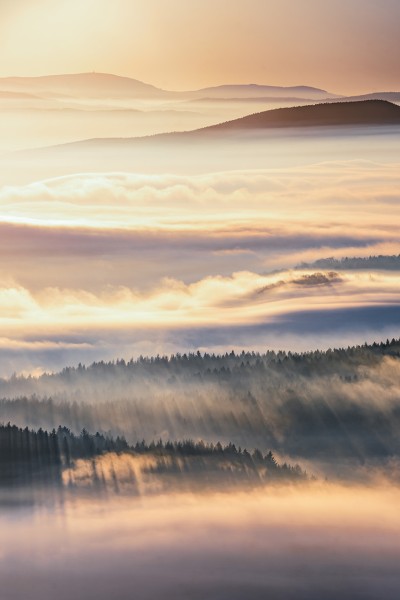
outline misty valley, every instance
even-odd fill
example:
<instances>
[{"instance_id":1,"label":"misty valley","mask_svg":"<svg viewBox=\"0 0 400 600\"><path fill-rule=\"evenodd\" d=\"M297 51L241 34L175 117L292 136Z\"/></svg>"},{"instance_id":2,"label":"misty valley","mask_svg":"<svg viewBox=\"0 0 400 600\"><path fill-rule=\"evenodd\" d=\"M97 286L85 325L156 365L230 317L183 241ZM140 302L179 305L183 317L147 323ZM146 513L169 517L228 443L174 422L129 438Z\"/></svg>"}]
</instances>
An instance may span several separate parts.
<instances>
[{"instance_id":1,"label":"misty valley","mask_svg":"<svg viewBox=\"0 0 400 600\"><path fill-rule=\"evenodd\" d=\"M107 451L137 450L137 443L148 443L147 451L165 443L194 440L205 443L275 452L294 461L302 459L318 466L325 465L327 472L323 475L341 477L353 463L353 478L359 478L368 465L388 465L400 454L399 429L400 408L398 402L400 342L394 339L383 343L317 352L299 353L270 351L266 354L247 352L218 355L196 353L94 363L87 367L65 368L60 373L44 374L38 378L19 376L0 381L0 405L4 422L13 425L19 442L15 441L16 448L29 449L29 435L37 436L39 428L49 438L46 443L61 462L61 448L66 461L65 443L71 438L72 447L80 441L82 447L77 450L76 459L85 457L85 435L94 455ZM28 438L24 443L21 427Z\"/></svg>"},{"instance_id":2,"label":"misty valley","mask_svg":"<svg viewBox=\"0 0 400 600\"><path fill-rule=\"evenodd\" d=\"M195 353L93 363L38 377L16 376L1 380L1 414L8 422L0 426L0 521L5 552L0 570L7 597L23 597L27 580L16 577L20 565L26 564L38 598L52 588L60 599L72 595L103 599L117 589L119 599L131 598L131 584L142 599L163 593L172 598L203 597L240 599L244 593L260 599L267 593L276 598L334 598L351 590L361 598L375 598L381 590L394 599L396 563L400 557L398 505L399 498L400 418L399 389L400 341L395 339L381 343L314 352L226 353L222 355ZM155 559L162 578L152 578ZM332 583L339 568L342 574L332 593ZM360 578L365 568L373 569L373 576Z\"/></svg>"},{"instance_id":3,"label":"misty valley","mask_svg":"<svg viewBox=\"0 0 400 600\"><path fill-rule=\"evenodd\" d=\"M177 87L168 74L188 58L189 34L153 85L131 77L96 71L85 63L85 72L42 75L32 63L26 74L0 72L0 600L266 600L397 600L400 596L400 260L400 94L395 79L386 80L397 41L371 80L363 72L379 62L365 59L370 38L364 37L361 66L346 86L330 76L334 64L314 72L334 29L335 62L343 79L366 15L377 31L389 14L396 25L397 3L381 0L378 19L370 18L375 0L352 12L359 0L342 3L254 0L239 11L241 2L199 3L147 1L0 2L0 44L17 47L8 30L18 32L18 53L25 56L34 22L42 34L29 48L32 58L49 35L52 14L75 34L68 41L68 60L79 62L79 31L84 27L84 55L96 62L90 34L104 20L101 47L111 62L129 25L129 41L142 49L118 56L118 73L138 70L167 21L175 30L159 46L166 57L186 30L182 23L196 15L191 34L201 32L201 62L190 57L190 71ZM285 60L286 52L303 84L272 76L272 65ZM243 58L255 38L252 65L277 84L246 83L254 72ZM40 61L51 66L61 51L54 39ZM306 78L299 56L312 39L312 58ZM246 43L230 45L231 32L247 24ZM285 27L293 21L292 36L303 38L292 53ZM336 36L340 16L342 38L350 21L354 29L347 44ZM280 52L264 51L277 30ZM226 66L217 78L210 77L219 60ZM138 27L140 7L147 15L146 26ZM241 74L236 84L227 66ZM319 14L318 28L306 29ZM280 13L286 25L274 27ZM336 60L344 46L347 60ZM222 62L220 45L230 60Z\"/></svg>"},{"instance_id":4,"label":"misty valley","mask_svg":"<svg viewBox=\"0 0 400 600\"><path fill-rule=\"evenodd\" d=\"M84 364L40 377L18 376L0 380L2 424L0 428L0 521L5 552L0 571L7 598L24 596L27 579L16 577L21 564L27 565L30 582L34 581L36 599L52 588L62 600L73 595L104 599L116 589L120 599L131 598L131 584L142 599L163 593L172 598L203 597L240 600L245 593L260 599L267 593L276 598L332 598L350 592L371 599L383 590L387 598L395 598L400 526L398 512L400 467L399 418L400 340L303 353L289 352L193 353ZM332 591L332 583L339 568L343 575ZM155 559L162 578L152 578ZM373 576L360 578L365 568L373 569Z\"/></svg>"},{"instance_id":5,"label":"misty valley","mask_svg":"<svg viewBox=\"0 0 400 600\"><path fill-rule=\"evenodd\" d=\"M0 483L3 494L10 489L23 495L36 487L114 491L118 493L125 486L134 495L150 490L152 477L157 491L188 489L202 491L238 485L245 488L279 481L342 480L368 483L380 479L396 483L399 479L400 439L400 409L398 391L400 372L400 341L394 339L385 343L303 354L279 352L213 355L197 353L94 364L65 369L57 374L43 375L39 378L17 377L0 381L1 392L8 395L0 400L2 415L9 422L0 426L1 470ZM273 453L291 462L278 462ZM303 460L309 472L299 466Z\"/></svg>"}]
</instances>

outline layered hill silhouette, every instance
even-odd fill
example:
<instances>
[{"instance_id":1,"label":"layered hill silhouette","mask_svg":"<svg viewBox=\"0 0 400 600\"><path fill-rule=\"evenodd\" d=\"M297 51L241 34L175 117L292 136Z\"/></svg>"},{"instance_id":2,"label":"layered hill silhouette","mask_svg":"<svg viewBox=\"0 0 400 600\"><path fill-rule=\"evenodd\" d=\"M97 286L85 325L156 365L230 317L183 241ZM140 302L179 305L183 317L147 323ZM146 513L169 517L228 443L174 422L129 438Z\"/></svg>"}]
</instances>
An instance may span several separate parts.
<instances>
[{"instance_id":1,"label":"layered hill silhouette","mask_svg":"<svg viewBox=\"0 0 400 600\"><path fill-rule=\"evenodd\" d=\"M0 78L0 91L39 94L52 97L63 96L78 98L80 97L102 99L106 98L157 99L196 99L206 97L216 98L231 97L247 98L272 97L293 97L306 98L314 101L324 99L334 98L335 95L321 89L305 86L283 87L252 84L246 85L225 85L183 92L168 91L132 78L119 76L112 74L91 72L91 73L52 75L33 77L16 77Z\"/></svg>"},{"instance_id":2,"label":"layered hill silhouette","mask_svg":"<svg viewBox=\"0 0 400 600\"><path fill-rule=\"evenodd\" d=\"M340 100L351 101L374 100L386 100L390 102L400 102L400 92L392 91L379 91L381 92L376 92L346 97Z\"/></svg>"},{"instance_id":3,"label":"layered hill silhouette","mask_svg":"<svg viewBox=\"0 0 400 600\"><path fill-rule=\"evenodd\" d=\"M150 99L162 97L169 93L156 87L131 78L101 73L83 73L79 74L50 75L35 77L18 77L0 78L0 91L40 94L47 96L67 96L77 98L81 97L102 99L103 98L146 98Z\"/></svg>"},{"instance_id":4,"label":"layered hill silhouette","mask_svg":"<svg viewBox=\"0 0 400 600\"><path fill-rule=\"evenodd\" d=\"M222 139L227 135L243 132L252 132L285 129L300 129L324 127L332 127L379 126L400 125L400 107L387 101L381 100L368 100L366 101L328 103L275 109L253 114L237 119L190 131L165 133L142 137L124 138L96 138L40 149L44 151L58 149L71 149L91 145L123 145L141 143L147 144L203 140L214 138Z\"/></svg>"},{"instance_id":5,"label":"layered hill silhouette","mask_svg":"<svg viewBox=\"0 0 400 600\"><path fill-rule=\"evenodd\" d=\"M338 96L325 90L308 86L275 86L252 84L245 84L243 85L223 85L212 87L203 88L190 93L192 97L198 98L219 99L228 99L232 98L237 99L260 99L267 98L271 99L278 98L294 98L314 100L333 98Z\"/></svg>"},{"instance_id":6,"label":"layered hill silhouette","mask_svg":"<svg viewBox=\"0 0 400 600\"><path fill-rule=\"evenodd\" d=\"M355 96L346 97L315 87L302 85L294 86L278 86L254 84L228 84L208 87L195 90L179 91L164 90L153 85L128 77L105 73L90 72L86 73L49 75L32 77L12 77L0 78L0 95L9 99L13 97L21 99L20 94L24 94L48 98L58 98L117 99L209 101L240 101L249 102L253 101L268 102L274 101L303 103L347 101L357 101L379 99L395 102L400 102L400 92L389 92L385 91Z\"/></svg>"},{"instance_id":7,"label":"layered hill silhouette","mask_svg":"<svg viewBox=\"0 0 400 600\"><path fill-rule=\"evenodd\" d=\"M282 140L289 135L298 139L311 141L313 137L348 136L358 130L367 136L383 128L392 134L392 128L400 134L400 107L385 101L375 100L358 102L339 102L269 110L204 128L180 132L164 133L139 137L99 137L83 139L72 142L45 146L13 152L2 156L3 166L9 178L20 178L22 161L30 165L34 160L41 178L53 177L82 170L92 171L101 168L108 170L147 169L150 164L161 171L179 169L200 169L215 153L215 159L223 167L227 150L232 160L241 168L264 164L266 151L270 155L274 146L280 157L286 159L282 144L270 145L275 141ZM244 146L248 149L244 158L243 153Z\"/></svg>"},{"instance_id":8,"label":"layered hill silhouette","mask_svg":"<svg viewBox=\"0 0 400 600\"><path fill-rule=\"evenodd\" d=\"M371 125L400 125L400 107L385 100L366 100L364 101L338 102L277 109L261 112L206 128L201 131L206 132L216 132L240 130L298 127L317 127Z\"/></svg>"}]
</instances>

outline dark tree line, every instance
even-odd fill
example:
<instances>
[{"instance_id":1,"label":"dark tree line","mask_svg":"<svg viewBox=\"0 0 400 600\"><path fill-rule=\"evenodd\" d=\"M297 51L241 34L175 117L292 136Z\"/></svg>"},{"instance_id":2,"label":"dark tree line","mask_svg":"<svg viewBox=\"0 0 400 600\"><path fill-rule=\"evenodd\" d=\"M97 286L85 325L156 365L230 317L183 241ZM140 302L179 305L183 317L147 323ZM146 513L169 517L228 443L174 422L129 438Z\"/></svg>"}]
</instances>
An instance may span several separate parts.
<instances>
[{"instance_id":1,"label":"dark tree line","mask_svg":"<svg viewBox=\"0 0 400 600\"><path fill-rule=\"evenodd\" d=\"M156 466L149 469L152 473L172 473L181 458L187 472L193 472L201 470L222 470L226 467L240 467L238 471L246 469L255 471L261 468L268 469L270 475L304 479L307 475L297 466L279 465L271 451L264 455L257 448L251 453L231 443L224 446L219 442L215 444L189 440L145 443L144 439L131 447L123 437L112 438L99 433L91 434L84 429L80 435L76 435L64 426L50 432L40 429L36 431L27 428L23 429L9 423L0 427L0 484L8 486L25 484L61 482L63 469L73 467L77 459L91 459L110 453L153 456L156 460Z\"/></svg>"},{"instance_id":2,"label":"dark tree line","mask_svg":"<svg viewBox=\"0 0 400 600\"><path fill-rule=\"evenodd\" d=\"M62 464L58 438L55 432L48 433L42 429L35 431L19 428L14 425L8 424L0 427L0 484L8 486L57 482L61 481L61 468Z\"/></svg>"},{"instance_id":3,"label":"dark tree line","mask_svg":"<svg viewBox=\"0 0 400 600\"><path fill-rule=\"evenodd\" d=\"M370 459L384 461L400 455L400 369L400 340L393 339L379 343L304 353L282 352L230 352L220 355L193 353L165 357L159 356L127 361L98 362L86 367L82 365L38 378L18 377L0 381L0 392L7 391L9 395L0 400L0 419L36 430L41 427L50 431L61 423L76 435L83 430L109 432L108 438L115 440L124 436L130 445L143 437L148 440L155 438L219 440L223 443L234 442L236 446L271 448L282 454L340 465L340 461L356 460L359 464ZM31 395L14 393L21 389L33 391ZM100 438L91 443L106 444Z\"/></svg>"},{"instance_id":4,"label":"dark tree line","mask_svg":"<svg viewBox=\"0 0 400 600\"><path fill-rule=\"evenodd\" d=\"M357 270L367 269L371 270L375 269L380 270L400 270L400 255L376 255L378 256L358 257L345 257L338 259L331 257L317 260L311 263L307 263L303 262L296 267L298 269L316 269Z\"/></svg>"},{"instance_id":5,"label":"dark tree line","mask_svg":"<svg viewBox=\"0 0 400 600\"><path fill-rule=\"evenodd\" d=\"M33 394L71 388L75 391L87 383L96 387L96 379L106 390L119 383L135 383L144 380L165 381L171 384L175 382L185 382L194 378L213 381L226 380L245 375L257 377L257 372L270 372L307 375L312 376L315 372L327 374L337 372L352 373L357 366L375 365L385 356L400 357L400 339L393 339L384 342L339 348L322 351L318 350L302 353L270 350L264 353L244 351L238 353L233 351L218 355L198 352L150 357L141 356L137 359L93 362L89 367L81 364L75 367L66 367L61 372L53 374L44 374L38 378L13 375L10 379L0 379L0 393L5 397L22 395L28 391Z\"/></svg>"}]
</instances>

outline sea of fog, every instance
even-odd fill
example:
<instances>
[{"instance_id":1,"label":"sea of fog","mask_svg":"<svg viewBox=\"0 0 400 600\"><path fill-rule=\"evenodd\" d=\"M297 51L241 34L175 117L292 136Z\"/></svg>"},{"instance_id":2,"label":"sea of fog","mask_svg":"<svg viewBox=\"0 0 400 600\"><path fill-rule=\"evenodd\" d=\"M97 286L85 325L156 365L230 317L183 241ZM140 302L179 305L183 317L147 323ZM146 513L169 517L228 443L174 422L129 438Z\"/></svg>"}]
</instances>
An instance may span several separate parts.
<instances>
[{"instance_id":1,"label":"sea of fog","mask_svg":"<svg viewBox=\"0 0 400 600\"><path fill-rule=\"evenodd\" d=\"M2 600L38 600L42 598L104 600L108 598L150 600L161 596L169 600L185 599L240 600L244 598L284 600L337 600L374 600L381 598L396 600L400 593L398 570L400 547L399 489L380 484L363 487L315 482L293 486L272 486L252 491L241 490L212 493L159 494L138 497L110 496L106 499L91 495L65 498L57 505L2 507L0 514L0 571Z\"/></svg>"},{"instance_id":2,"label":"sea of fog","mask_svg":"<svg viewBox=\"0 0 400 600\"><path fill-rule=\"evenodd\" d=\"M0 225L1 274L0 299L1 316L0 375L9 376L15 371L35 374L82 362L200 350L214 352L230 350L280 348L302 350L383 340L399 335L399 271L382 263L361 270L312 267L316 260L377 256L398 256L400 134L397 128L370 127L232 133L225 137L203 134L92 142L3 157L0 163L2 221ZM298 271L299 264L312 264Z\"/></svg>"},{"instance_id":3,"label":"sea of fog","mask_svg":"<svg viewBox=\"0 0 400 600\"><path fill-rule=\"evenodd\" d=\"M0 255L0 599L171 600L396 600L400 597L399 380L400 315L399 202L400 127L318 128L154 136L156 132L185 131L249 113L249 103L183 102L142 106L72 100L59 107L49 98L37 103L0 105ZM334 351L328 349L388 339L386 343ZM327 349L298 356L296 351Z\"/></svg>"}]
</instances>

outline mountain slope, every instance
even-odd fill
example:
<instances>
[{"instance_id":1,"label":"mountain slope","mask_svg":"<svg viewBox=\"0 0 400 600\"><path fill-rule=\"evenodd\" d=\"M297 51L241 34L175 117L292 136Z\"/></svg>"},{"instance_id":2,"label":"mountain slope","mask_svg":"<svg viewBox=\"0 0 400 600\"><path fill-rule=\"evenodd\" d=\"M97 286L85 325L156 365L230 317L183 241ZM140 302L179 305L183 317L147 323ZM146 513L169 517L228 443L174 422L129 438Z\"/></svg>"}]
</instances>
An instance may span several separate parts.
<instances>
[{"instance_id":1,"label":"mountain slope","mask_svg":"<svg viewBox=\"0 0 400 600\"><path fill-rule=\"evenodd\" d=\"M110 74L98 73L82 73L78 74L52 75L37 77L12 77L0 79L0 90L5 91L32 93L40 93L46 95L65 95L74 97L97 98L123 98L127 97L146 98L162 97L170 93L134 79Z\"/></svg>"},{"instance_id":2,"label":"mountain slope","mask_svg":"<svg viewBox=\"0 0 400 600\"><path fill-rule=\"evenodd\" d=\"M261 112L237 119L191 131L164 133L141 137L123 137L91 138L54 146L49 146L28 150L19 151L8 158L29 159L40 157L47 160L63 154L72 156L78 151L84 151L92 161L94 150L103 153L111 152L109 158L115 155L115 151L124 151L126 156L130 156L134 148L141 152L145 148L152 152L154 148L161 145L171 147L175 145L180 148L186 144L190 144L191 149L209 142L230 143L237 137L238 144L245 143L246 139L252 141L254 133L260 134L282 130L317 131L321 128L329 129L334 133L338 130L345 134L347 128L361 126L365 128L381 126L400 126L400 107L386 101L371 100L359 102L342 102L310 105L291 108L282 108ZM261 139L259 134L256 139ZM248 133L248 137L242 135Z\"/></svg>"},{"instance_id":3,"label":"mountain slope","mask_svg":"<svg viewBox=\"0 0 400 600\"><path fill-rule=\"evenodd\" d=\"M291 86L287 87L252 84L245 84L243 85L224 85L199 89L190 93L192 97L197 98L229 99L230 98L243 99L268 97L271 98L278 97L282 98L291 97L305 98L315 100L333 98L338 96L322 89L306 86Z\"/></svg>"},{"instance_id":4,"label":"mountain slope","mask_svg":"<svg viewBox=\"0 0 400 600\"><path fill-rule=\"evenodd\" d=\"M216 132L240 130L248 130L274 128L336 126L375 125L400 125L400 107L384 100L367 100L365 101L343 102L328 103L270 110L247 116L242 118L205 128L202 132Z\"/></svg>"},{"instance_id":5,"label":"mountain slope","mask_svg":"<svg viewBox=\"0 0 400 600\"><path fill-rule=\"evenodd\" d=\"M390 102L400 102L400 92L388 92L383 91L381 92L374 92L360 95L345 97L340 100L345 101L353 101L374 100L386 100Z\"/></svg>"},{"instance_id":6,"label":"mountain slope","mask_svg":"<svg viewBox=\"0 0 400 600\"><path fill-rule=\"evenodd\" d=\"M184 92L167 91L131 78L104 73L93 73L86 73L53 75L34 77L16 77L0 78L0 91L42 94L49 96L63 95L76 97L95 98L123 98L196 99L205 97L218 98L257 98L265 96L276 97L296 97L317 100L334 98L335 95L320 89L305 86L283 87L259 85L254 84L246 85L225 85Z\"/></svg>"}]
</instances>

